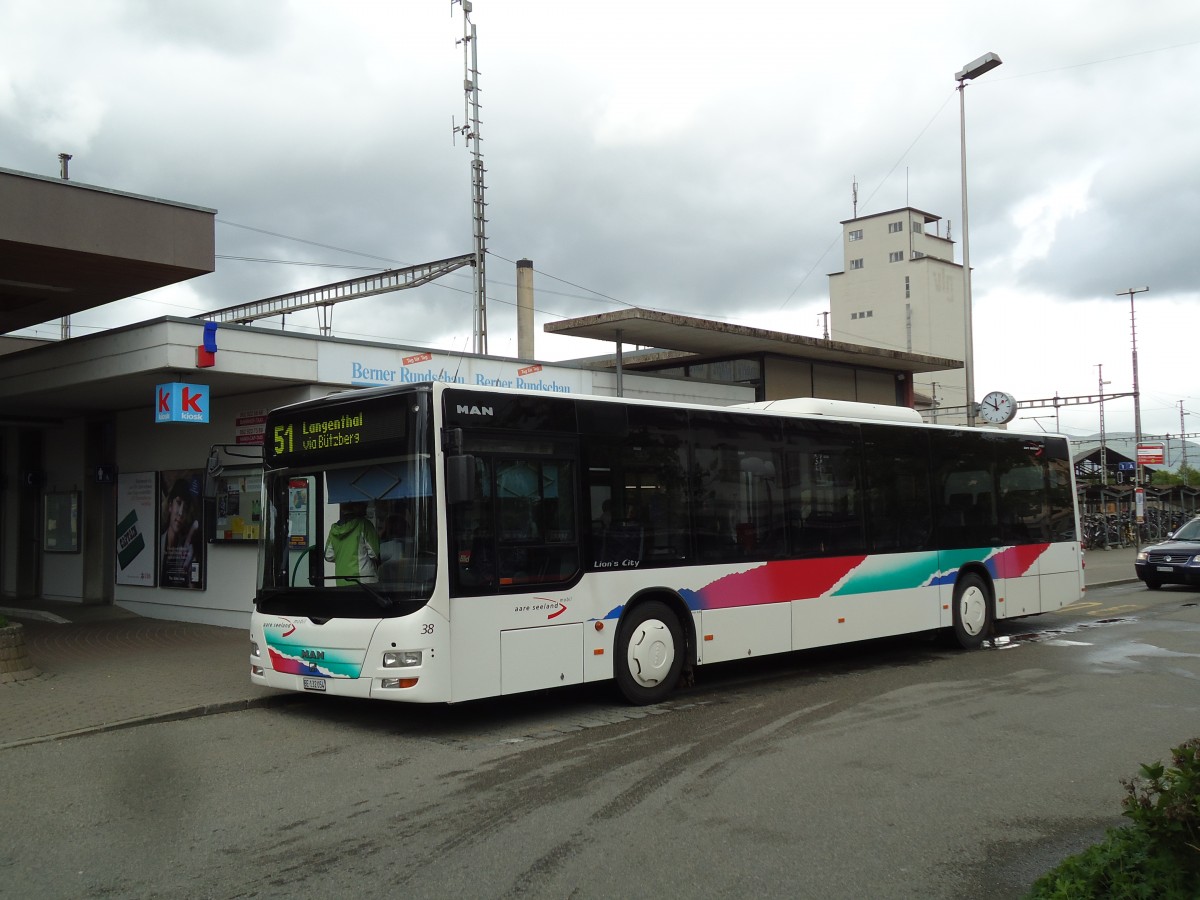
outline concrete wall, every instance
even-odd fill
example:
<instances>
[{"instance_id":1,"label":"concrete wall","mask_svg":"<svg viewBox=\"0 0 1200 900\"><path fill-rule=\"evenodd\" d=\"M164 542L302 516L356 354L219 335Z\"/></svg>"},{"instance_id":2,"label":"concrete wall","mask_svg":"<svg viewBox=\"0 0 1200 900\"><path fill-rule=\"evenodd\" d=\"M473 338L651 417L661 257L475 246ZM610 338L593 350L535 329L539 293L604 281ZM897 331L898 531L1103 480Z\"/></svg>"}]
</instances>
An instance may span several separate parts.
<instances>
[{"instance_id":1,"label":"concrete wall","mask_svg":"<svg viewBox=\"0 0 1200 900\"><path fill-rule=\"evenodd\" d=\"M45 435L44 454L45 480L43 494L57 492L79 492L82 501L84 485L83 456L80 451L85 445L86 429L83 420L74 420L48 430ZM77 552L49 552L42 546L39 532L39 547L42 553L42 596L48 599L79 600L83 595L83 578L84 556L82 544ZM89 511L81 509L81 514L86 515Z\"/></svg>"},{"instance_id":2,"label":"concrete wall","mask_svg":"<svg viewBox=\"0 0 1200 900\"><path fill-rule=\"evenodd\" d=\"M0 217L0 240L41 248L57 248L109 258L144 262L197 275L213 271L215 239L213 225L214 210L109 190L75 182L4 170L0 172L0 208L20 210L22 215Z\"/></svg>"},{"instance_id":3,"label":"concrete wall","mask_svg":"<svg viewBox=\"0 0 1200 900\"><path fill-rule=\"evenodd\" d=\"M764 361L764 378L767 395L764 400L774 400L813 396L813 366L810 362L768 356Z\"/></svg>"}]
</instances>

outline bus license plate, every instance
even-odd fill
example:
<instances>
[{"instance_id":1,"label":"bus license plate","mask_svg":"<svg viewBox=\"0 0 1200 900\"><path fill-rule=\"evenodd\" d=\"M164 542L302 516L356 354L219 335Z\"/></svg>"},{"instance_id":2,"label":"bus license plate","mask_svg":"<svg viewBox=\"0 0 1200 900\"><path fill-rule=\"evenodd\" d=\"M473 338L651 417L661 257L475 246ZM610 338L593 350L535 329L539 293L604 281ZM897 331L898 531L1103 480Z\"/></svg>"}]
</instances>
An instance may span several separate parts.
<instances>
[{"instance_id":1,"label":"bus license plate","mask_svg":"<svg viewBox=\"0 0 1200 900\"><path fill-rule=\"evenodd\" d=\"M317 691L326 692L326 680L323 678L314 678L306 677L302 679L302 685L305 690Z\"/></svg>"}]
</instances>

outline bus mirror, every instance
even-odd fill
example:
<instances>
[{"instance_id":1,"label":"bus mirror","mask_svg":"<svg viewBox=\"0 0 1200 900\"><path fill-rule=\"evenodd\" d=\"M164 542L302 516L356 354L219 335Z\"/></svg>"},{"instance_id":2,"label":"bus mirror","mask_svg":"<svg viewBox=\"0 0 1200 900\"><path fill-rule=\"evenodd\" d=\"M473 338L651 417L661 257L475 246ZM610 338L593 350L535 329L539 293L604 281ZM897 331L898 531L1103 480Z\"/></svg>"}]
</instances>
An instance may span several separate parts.
<instances>
[{"instance_id":1,"label":"bus mirror","mask_svg":"<svg viewBox=\"0 0 1200 900\"><path fill-rule=\"evenodd\" d=\"M463 429L459 428L448 428L443 430L443 448L446 453L453 455L459 455L462 453L464 440Z\"/></svg>"},{"instance_id":2,"label":"bus mirror","mask_svg":"<svg viewBox=\"0 0 1200 900\"><path fill-rule=\"evenodd\" d=\"M446 495L448 504L456 504L472 501L475 496L475 477L476 461L474 456L461 454L446 457Z\"/></svg>"}]
</instances>

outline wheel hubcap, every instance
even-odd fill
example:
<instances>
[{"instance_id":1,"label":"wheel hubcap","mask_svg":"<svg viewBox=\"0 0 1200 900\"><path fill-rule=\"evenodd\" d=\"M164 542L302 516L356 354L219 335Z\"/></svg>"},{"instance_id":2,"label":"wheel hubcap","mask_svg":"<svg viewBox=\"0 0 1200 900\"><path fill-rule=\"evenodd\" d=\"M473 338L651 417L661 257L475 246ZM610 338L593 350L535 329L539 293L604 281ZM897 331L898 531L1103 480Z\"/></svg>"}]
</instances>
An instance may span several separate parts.
<instances>
[{"instance_id":1,"label":"wheel hubcap","mask_svg":"<svg viewBox=\"0 0 1200 900\"><path fill-rule=\"evenodd\" d=\"M977 587L973 586L965 590L959 601L960 621L965 631L972 636L980 634L986 621L987 615L987 601L984 592Z\"/></svg>"},{"instance_id":2,"label":"wheel hubcap","mask_svg":"<svg viewBox=\"0 0 1200 900\"><path fill-rule=\"evenodd\" d=\"M640 624L634 632L629 643L627 660L630 673L638 684L645 687L652 687L661 683L671 668L674 658L674 644L670 630L665 623L659 620L651 619Z\"/></svg>"}]
</instances>

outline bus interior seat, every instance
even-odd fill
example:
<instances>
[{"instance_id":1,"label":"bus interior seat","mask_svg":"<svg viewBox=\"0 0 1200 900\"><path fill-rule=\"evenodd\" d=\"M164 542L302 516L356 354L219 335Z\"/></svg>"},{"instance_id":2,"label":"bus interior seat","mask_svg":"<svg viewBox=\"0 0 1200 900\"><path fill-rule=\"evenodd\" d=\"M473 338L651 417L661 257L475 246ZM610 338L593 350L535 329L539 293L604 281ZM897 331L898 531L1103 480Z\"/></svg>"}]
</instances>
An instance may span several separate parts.
<instances>
[{"instance_id":1,"label":"bus interior seat","mask_svg":"<svg viewBox=\"0 0 1200 900\"><path fill-rule=\"evenodd\" d=\"M972 497L969 493L956 493L949 496L943 513L942 520L943 525L960 527L966 525L970 509L973 504Z\"/></svg>"},{"instance_id":2,"label":"bus interior seat","mask_svg":"<svg viewBox=\"0 0 1200 900\"><path fill-rule=\"evenodd\" d=\"M642 557L643 537L643 530L640 524L627 521L610 525L605 531L603 536L601 558L607 562L618 562L626 560L640 561Z\"/></svg>"}]
</instances>

